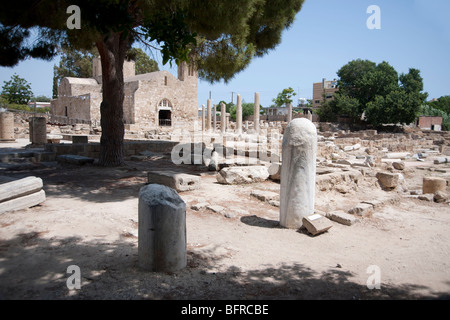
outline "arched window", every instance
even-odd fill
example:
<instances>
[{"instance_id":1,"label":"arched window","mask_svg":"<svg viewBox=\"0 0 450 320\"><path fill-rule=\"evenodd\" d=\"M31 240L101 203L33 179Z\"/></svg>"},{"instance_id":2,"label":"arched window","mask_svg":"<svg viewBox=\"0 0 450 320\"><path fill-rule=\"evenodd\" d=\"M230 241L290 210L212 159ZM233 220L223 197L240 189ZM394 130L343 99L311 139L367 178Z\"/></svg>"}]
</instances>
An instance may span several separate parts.
<instances>
[{"instance_id":1,"label":"arched window","mask_svg":"<svg viewBox=\"0 0 450 320\"><path fill-rule=\"evenodd\" d=\"M166 99L162 99L158 105L158 113L159 125L162 126L171 126L172 106L169 100Z\"/></svg>"}]
</instances>

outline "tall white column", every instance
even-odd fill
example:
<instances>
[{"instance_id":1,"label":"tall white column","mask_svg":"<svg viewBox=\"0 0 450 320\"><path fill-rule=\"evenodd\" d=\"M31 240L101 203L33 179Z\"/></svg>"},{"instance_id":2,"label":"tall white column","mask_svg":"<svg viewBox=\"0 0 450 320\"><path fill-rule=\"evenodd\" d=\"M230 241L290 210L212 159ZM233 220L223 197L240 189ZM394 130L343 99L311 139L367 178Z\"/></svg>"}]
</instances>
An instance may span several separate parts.
<instances>
[{"instance_id":1,"label":"tall white column","mask_svg":"<svg viewBox=\"0 0 450 320\"><path fill-rule=\"evenodd\" d=\"M257 91L257 93L255 93L254 110L254 128L257 134L258 133L259 135L260 129L260 122L259 124L260 119L259 114L260 116L260 95Z\"/></svg>"},{"instance_id":2,"label":"tall white column","mask_svg":"<svg viewBox=\"0 0 450 320\"><path fill-rule=\"evenodd\" d=\"M208 133L211 129L211 120L212 122L211 115L211 99L208 99L207 102L207 107L206 124L206 130Z\"/></svg>"},{"instance_id":3,"label":"tall white column","mask_svg":"<svg viewBox=\"0 0 450 320\"><path fill-rule=\"evenodd\" d=\"M314 213L315 187L317 144L317 131L315 126L310 120L303 118L292 120L285 129L282 145L282 162L280 186L280 225L287 228L296 229L300 228L303 224L302 219Z\"/></svg>"},{"instance_id":4,"label":"tall white column","mask_svg":"<svg viewBox=\"0 0 450 320\"><path fill-rule=\"evenodd\" d=\"M242 106L241 95L239 94L237 94L237 98L236 115L236 133L238 134L242 134L242 120L243 122L242 115Z\"/></svg>"},{"instance_id":5,"label":"tall white column","mask_svg":"<svg viewBox=\"0 0 450 320\"><path fill-rule=\"evenodd\" d=\"M221 108L221 133L224 134L225 134L226 130L226 106L223 102L220 104Z\"/></svg>"}]
</instances>

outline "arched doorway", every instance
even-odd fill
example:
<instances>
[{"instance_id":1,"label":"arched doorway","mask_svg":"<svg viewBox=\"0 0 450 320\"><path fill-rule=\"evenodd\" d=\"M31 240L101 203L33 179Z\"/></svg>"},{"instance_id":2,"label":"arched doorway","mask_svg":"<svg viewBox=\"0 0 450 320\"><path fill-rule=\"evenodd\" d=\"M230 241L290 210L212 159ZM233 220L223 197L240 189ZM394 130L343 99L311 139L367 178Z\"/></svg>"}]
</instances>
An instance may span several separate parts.
<instances>
[{"instance_id":1,"label":"arched doorway","mask_svg":"<svg viewBox=\"0 0 450 320\"><path fill-rule=\"evenodd\" d=\"M158 105L158 116L159 126L171 126L172 124L172 106L169 100L165 99L162 99Z\"/></svg>"}]
</instances>

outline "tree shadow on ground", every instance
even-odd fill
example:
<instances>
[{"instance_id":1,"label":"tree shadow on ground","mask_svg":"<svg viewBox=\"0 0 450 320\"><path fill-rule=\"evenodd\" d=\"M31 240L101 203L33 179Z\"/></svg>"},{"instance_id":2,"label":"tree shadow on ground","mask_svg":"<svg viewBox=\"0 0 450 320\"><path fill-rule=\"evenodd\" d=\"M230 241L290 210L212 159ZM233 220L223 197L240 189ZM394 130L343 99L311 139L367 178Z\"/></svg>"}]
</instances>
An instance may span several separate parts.
<instances>
[{"instance_id":1,"label":"tree shadow on ground","mask_svg":"<svg viewBox=\"0 0 450 320\"><path fill-rule=\"evenodd\" d=\"M123 236L118 241L111 243L101 239L87 242L77 237L45 238L46 232L27 232L0 243L0 299L88 299L93 300L108 299L121 300L125 299L202 300L245 300L264 299L268 300L313 299L351 300L356 299L450 299L449 293L435 292L426 296L417 292L429 289L411 284L396 286L383 284L381 290L369 290L366 285L357 283L353 280L351 272L335 269L330 269L324 272L318 272L309 268L302 264L284 264L280 266L263 266L256 270L244 270L237 266L224 267L223 260L231 257L226 251L218 251L216 247L188 247L188 266L181 271L169 273L145 272L138 267L137 246L137 237ZM71 265L79 266L81 275L81 289L68 290L67 282L73 274L66 270Z\"/></svg>"},{"instance_id":2,"label":"tree shadow on ground","mask_svg":"<svg viewBox=\"0 0 450 320\"><path fill-rule=\"evenodd\" d=\"M153 170L169 170L194 174L198 174L198 169L193 166L176 166L165 158L155 160L141 161L127 161L123 167L107 168L96 165L83 165L83 166L67 164L62 165L57 163L28 163L24 165L14 166L2 171L2 173L12 178L18 179L30 176L40 177L43 181L47 197L64 197L77 198L96 203L115 202L138 198L139 190L148 183L147 172Z\"/></svg>"}]
</instances>

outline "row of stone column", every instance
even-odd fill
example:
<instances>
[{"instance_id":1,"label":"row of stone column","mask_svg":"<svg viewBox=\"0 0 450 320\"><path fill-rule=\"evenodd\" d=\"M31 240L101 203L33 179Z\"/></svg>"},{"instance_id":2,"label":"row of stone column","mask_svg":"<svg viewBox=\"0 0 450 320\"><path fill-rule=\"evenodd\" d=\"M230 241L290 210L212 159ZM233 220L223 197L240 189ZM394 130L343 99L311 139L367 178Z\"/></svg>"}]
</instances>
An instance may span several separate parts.
<instances>
[{"instance_id":1,"label":"row of stone column","mask_svg":"<svg viewBox=\"0 0 450 320\"><path fill-rule=\"evenodd\" d=\"M208 98L206 109L206 120L205 117L205 107L206 106L202 105L202 130L208 132L212 130L215 131L216 127L216 105L212 105L212 100ZM241 95L239 94L237 95L236 116L236 133L241 135L243 124L242 101ZM260 127L259 121L260 119L260 94L255 92L254 109L254 122L255 130L258 134ZM221 116L221 132L225 134L226 126L226 105L223 103L220 104ZM211 129L211 122L214 125Z\"/></svg>"}]
</instances>

